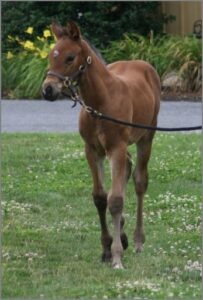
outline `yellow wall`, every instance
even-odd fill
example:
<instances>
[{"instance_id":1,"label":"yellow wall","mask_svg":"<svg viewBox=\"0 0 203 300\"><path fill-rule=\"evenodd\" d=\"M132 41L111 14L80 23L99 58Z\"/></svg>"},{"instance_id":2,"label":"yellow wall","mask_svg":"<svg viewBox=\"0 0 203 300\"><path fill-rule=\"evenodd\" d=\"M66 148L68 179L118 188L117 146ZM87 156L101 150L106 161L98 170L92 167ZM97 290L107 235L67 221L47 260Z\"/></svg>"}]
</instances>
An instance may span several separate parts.
<instances>
[{"instance_id":1,"label":"yellow wall","mask_svg":"<svg viewBox=\"0 0 203 300\"><path fill-rule=\"evenodd\" d=\"M166 33L173 34L183 35L190 34L193 32L193 25L195 21L202 18L202 13L201 2L199 1L179 1L181 2L173 1L167 1L169 2L164 1L163 3L162 1L162 12L168 14L174 15L176 16L176 20L166 25L165 24L164 30Z\"/></svg>"}]
</instances>

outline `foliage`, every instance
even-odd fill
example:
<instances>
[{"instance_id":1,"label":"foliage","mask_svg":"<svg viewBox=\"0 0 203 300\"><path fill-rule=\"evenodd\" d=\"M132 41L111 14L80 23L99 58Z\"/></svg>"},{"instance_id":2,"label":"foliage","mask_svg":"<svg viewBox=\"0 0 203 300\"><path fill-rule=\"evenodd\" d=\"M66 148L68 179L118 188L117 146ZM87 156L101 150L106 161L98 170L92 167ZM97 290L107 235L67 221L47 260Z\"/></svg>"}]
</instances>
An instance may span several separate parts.
<instances>
[{"instance_id":1,"label":"foliage","mask_svg":"<svg viewBox=\"0 0 203 300\"><path fill-rule=\"evenodd\" d=\"M21 47L21 52L16 54L9 51L3 57L2 69L3 77L2 85L5 96L11 98L23 99L24 98L39 98L40 96L41 85L48 65L48 54L50 50L54 45L54 41L52 36L50 30L44 29L42 38L38 35L34 43L30 40L23 41L16 37L9 36L9 40L14 41ZM33 34L33 27L29 27L25 30L27 31L31 38Z\"/></svg>"},{"instance_id":2,"label":"foliage","mask_svg":"<svg viewBox=\"0 0 203 300\"><path fill-rule=\"evenodd\" d=\"M146 237L144 252L138 255L134 251L133 234L136 220L135 215L136 203L133 182L129 181L126 196L124 213L125 219L125 230L129 237L129 247L124 256L125 270L112 270L109 265L101 264L100 228L97 214L91 198L92 181L84 154L83 146L78 134L2 134L2 187L3 235L2 266L4 271L3 282L3 298L46 299L132 299L201 299L201 240L200 236L201 218L201 159L200 154L201 136L197 134L156 134L149 169L150 181L144 207L144 218ZM110 187L110 171L106 164L106 187ZM134 145L129 150L134 158L135 152ZM108 221L111 227L111 219L108 214Z\"/></svg>"},{"instance_id":3,"label":"foliage","mask_svg":"<svg viewBox=\"0 0 203 300\"><path fill-rule=\"evenodd\" d=\"M201 85L201 68L202 52L201 41L194 36L184 36L186 37L170 36L153 38L153 35L149 38L135 34L125 35L120 41L113 41L109 47L105 50L103 52L108 62L119 60L141 59L147 61L153 65L162 78L168 71L177 71L184 80L184 91L196 91L200 89Z\"/></svg>"},{"instance_id":4,"label":"foliage","mask_svg":"<svg viewBox=\"0 0 203 300\"><path fill-rule=\"evenodd\" d=\"M170 51L169 49L170 56L174 58L171 64L171 69L177 69L182 77L184 81L184 89L191 91L196 91L200 89L202 82L202 44L200 40L194 37L185 36L182 40L175 38L174 39L173 45L170 45Z\"/></svg>"},{"instance_id":5,"label":"foliage","mask_svg":"<svg viewBox=\"0 0 203 300\"><path fill-rule=\"evenodd\" d=\"M107 49L103 51L104 55L108 62L116 61L118 60L122 60L141 59L150 63L155 67L161 77L165 72L166 72L169 64L169 59L167 55L168 46L167 43L168 40L165 37L153 39L153 37L149 38L135 34L125 35L121 40L117 41L113 41ZM171 40L169 37L169 44Z\"/></svg>"},{"instance_id":6,"label":"foliage","mask_svg":"<svg viewBox=\"0 0 203 300\"><path fill-rule=\"evenodd\" d=\"M135 32L140 34L147 35L151 29L158 33L162 32L163 23L170 22L174 18L161 13L160 2L156 1L141 2L124 2L118 1L108 2L96 1L92 2L58 1L60 2L52 1L47 2L39 1L16 2L14 1L2 1L2 8L3 13L2 18L2 28L3 50L5 52L18 48L18 44L13 41L9 43L7 39L7 35L17 36L22 39L26 39L27 35L23 32L29 26L33 27L35 32L33 36L33 42L38 35L42 35L43 29L55 19L65 25L71 19L75 21L81 26L84 35L96 45L102 48L109 44L110 41L118 39L125 33Z\"/></svg>"}]
</instances>

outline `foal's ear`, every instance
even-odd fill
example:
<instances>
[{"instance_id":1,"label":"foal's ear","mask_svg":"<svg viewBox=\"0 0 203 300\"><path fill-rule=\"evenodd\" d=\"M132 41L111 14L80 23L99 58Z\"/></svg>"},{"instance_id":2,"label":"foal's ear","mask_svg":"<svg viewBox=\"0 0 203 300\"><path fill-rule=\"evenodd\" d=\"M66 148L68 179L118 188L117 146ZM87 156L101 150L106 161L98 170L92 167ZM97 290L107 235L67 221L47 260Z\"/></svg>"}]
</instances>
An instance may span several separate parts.
<instances>
[{"instance_id":1,"label":"foal's ear","mask_svg":"<svg viewBox=\"0 0 203 300\"><path fill-rule=\"evenodd\" d=\"M57 23L56 22L52 22L51 27L52 32L58 40L60 38L64 35L63 27Z\"/></svg>"},{"instance_id":2,"label":"foal's ear","mask_svg":"<svg viewBox=\"0 0 203 300\"><path fill-rule=\"evenodd\" d=\"M75 41L79 40L81 35L80 30L76 23L72 21L68 21L70 22L67 25L67 31L69 38L70 38Z\"/></svg>"}]
</instances>

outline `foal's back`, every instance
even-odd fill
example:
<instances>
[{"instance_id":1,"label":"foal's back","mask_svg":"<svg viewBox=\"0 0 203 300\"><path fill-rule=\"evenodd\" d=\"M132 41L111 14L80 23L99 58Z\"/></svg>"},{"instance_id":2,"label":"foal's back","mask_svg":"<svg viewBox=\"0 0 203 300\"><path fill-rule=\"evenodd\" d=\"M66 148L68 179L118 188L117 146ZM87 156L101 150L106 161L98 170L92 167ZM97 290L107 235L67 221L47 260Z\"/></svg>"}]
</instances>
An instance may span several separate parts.
<instances>
[{"instance_id":1,"label":"foal's back","mask_svg":"<svg viewBox=\"0 0 203 300\"><path fill-rule=\"evenodd\" d=\"M133 61L119 61L108 65L107 67L109 71L117 77L118 77L123 81L124 81L128 84L138 92L143 89L148 90L149 93L153 93L153 94L156 99L155 101L159 102L161 86L160 85L160 80L158 75L155 69L148 63L144 61L140 60L135 60Z\"/></svg>"}]
</instances>

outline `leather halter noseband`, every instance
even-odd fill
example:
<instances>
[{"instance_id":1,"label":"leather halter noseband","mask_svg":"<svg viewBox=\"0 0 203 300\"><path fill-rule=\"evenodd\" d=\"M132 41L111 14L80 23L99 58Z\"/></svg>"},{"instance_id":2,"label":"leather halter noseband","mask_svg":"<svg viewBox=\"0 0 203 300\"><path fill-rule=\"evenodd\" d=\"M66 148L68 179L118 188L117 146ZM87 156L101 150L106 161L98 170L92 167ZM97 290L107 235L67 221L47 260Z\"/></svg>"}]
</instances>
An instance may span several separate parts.
<instances>
[{"instance_id":1,"label":"leather halter noseband","mask_svg":"<svg viewBox=\"0 0 203 300\"><path fill-rule=\"evenodd\" d=\"M50 75L56 77L62 81L63 81L63 85L64 87L69 89L71 93L71 96L72 100L75 100L75 95L74 97L75 91L75 87L77 87L79 83L79 79L80 75L84 73L88 65L89 65L92 63L92 59L91 56L88 56L84 64L80 65L78 71L77 71L73 74L70 76L65 76L61 74L51 70L47 72L47 75Z\"/></svg>"}]
</instances>

